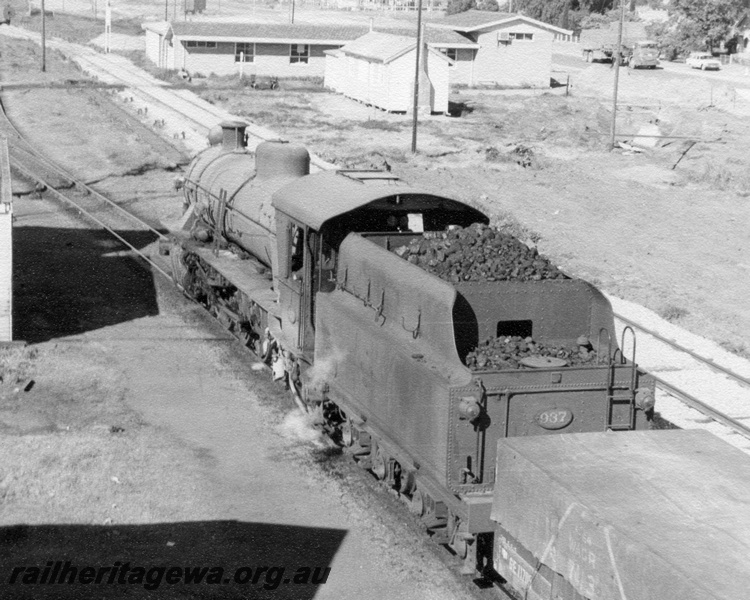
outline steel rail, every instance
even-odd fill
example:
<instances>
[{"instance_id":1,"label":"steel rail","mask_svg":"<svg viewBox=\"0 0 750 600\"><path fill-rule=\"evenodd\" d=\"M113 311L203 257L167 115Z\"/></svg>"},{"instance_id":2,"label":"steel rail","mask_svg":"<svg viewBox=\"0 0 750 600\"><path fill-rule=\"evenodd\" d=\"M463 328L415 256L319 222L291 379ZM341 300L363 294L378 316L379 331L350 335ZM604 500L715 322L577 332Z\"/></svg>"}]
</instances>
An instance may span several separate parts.
<instances>
[{"instance_id":1,"label":"steel rail","mask_svg":"<svg viewBox=\"0 0 750 600\"><path fill-rule=\"evenodd\" d=\"M51 186L45 181L26 168L16 160L11 160L13 166L30 178L45 186L47 191L68 204L104 229L148 263L157 271L171 281L173 281L173 276L162 268L146 254L142 252L109 226L90 212L78 204L66 195ZM157 231L137 217L121 209L134 220L140 222L146 227L152 231ZM166 237L159 233L162 238L167 239Z\"/></svg>"},{"instance_id":2,"label":"steel rail","mask_svg":"<svg viewBox=\"0 0 750 600\"><path fill-rule=\"evenodd\" d=\"M659 387L684 403L738 433L750 439L750 426L746 425L671 384L661 377L653 373L650 373ZM703 357L691 350L617 313L613 313L615 317L628 325L645 333L679 351L687 354L699 362L745 385L750 385L750 380L716 363L711 359Z\"/></svg>"},{"instance_id":3,"label":"steel rail","mask_svg":"<svg viewBox=\"0 0 750 600\"><path fill-rule=\"evenodd\" d=\"M33 149L8 118L3 111L4 120L11 129L14 134L27 148L20 147L16 149L29 155L32 159L48 166L50 170L56 173L62 178L71 182L79 189L83 190L88 194L107 204L129 219L148 229L162 240L167 240L168 237L147 223L91 187L87 184L72 177L60 167ZM12 157L12 161L17 168L29 177L57 194L62 195L59 191L35 174L24 167L17 158ZM76 205L76 209L84 211L82 207Z\"/></svg>"},{"instance_id":4,"label":"steel rail","mask_svg":"<svg viewBox=\"0 0 750 600\"><path fill-rule=\"evenodd\" d=\"M741 383L750 386L750 379L738 374L731 370L718 364L712 359L704 357L670 339L660 335L656 332L629 319L615 312L614 317L633 327L647 334L679 351L687 354L699 362L716 371L720 372Z\"/></svg>"},{"instance_id":5,"label":"steel rail","mask_svg":"<svg viewBox=\"0 0 750 600\"><path fill-rule=\"evenodd\" d=\"M693 396L677 388L660 377L651 373L655 380L657 385L686 404L726 426L747 438L750 439L750 427L749 427L707 404Z\"/></svg>"},{"instance_id":6,"label":"steel rail","mask_svg":"<svg viewBox=\"0 0 750 600\"><path fill-rule=\"evenodd\" d=\"M205 120L192 116L184 111L177 105L171 104L155 95L151 90L158 90L169 93L176 89L190 92L186 95L176 94L176 99L193 109L220 121L227 119L228 112L203 100L188 88L175 88L169 84L161 83L155 84L142 74L138 68L133 66L113 65L104 54L93 56L78 56L82 61L86 61L90 68L97 68L105 70L109 75L121 81L124 88L145 103L156 103L196 125L199 130L210 131L210 127L205 125ZM261 142L284 139L273 131L259 132L263 127L243 117L233 117L247 125L246 134L250 137ZM310 158L311 164L322 171L336 169L335 165L328 163L313 153ZM131 79L121 75L125 71ZM139 81L144 84L137 87Z\"/></svg>"}]
</instances>

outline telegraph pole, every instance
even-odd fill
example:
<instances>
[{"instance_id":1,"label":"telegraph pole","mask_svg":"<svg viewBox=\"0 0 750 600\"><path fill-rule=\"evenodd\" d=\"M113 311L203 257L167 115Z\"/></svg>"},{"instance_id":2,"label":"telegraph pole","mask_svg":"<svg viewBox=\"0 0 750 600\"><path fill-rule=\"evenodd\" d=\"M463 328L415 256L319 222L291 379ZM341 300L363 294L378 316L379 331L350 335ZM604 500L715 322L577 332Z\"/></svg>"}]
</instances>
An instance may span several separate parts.
<instances>
[{"instance_id":1,"label":"telegraph pole","mask_svg":"<svg viewBox=\"0 0 750 600\"><path fill-rule=\"evenodd\" d=\"M41 71L44 72L46 71L46 28L45 5L45 0L41 0L41 30L42 52L42 60Z\"/></svg>"},{"instance_id":2,"label":"telegraph pole","mask_svg":"<svg viewBox=\"0 0 750 600\"><path fill-rule=\"evenodd\" d=\"M107 0L106 4L105 13L105 53L110 53L111 49L111 4L110 0Z\"/></svg>"},{"instance_id":3,"label":"telegraph pole","mask_svg":"<svg viewBox=\"0 0 750 600\"><path fill-rule=\"evenodd\" d=\"M421 22L422 16L422 0L418 0L418 7L417 35L416 54L415 76L414 85L413 110L413 121L412 136L411 153L417 153L417 138L418 116L418 107L419 85L420 67L422 39L422 26Z\"/></svg>"},{"instance_id":4,"label":"telegraph pole","mask_svg":"<svg viewBox=\"0 0 750 600\"><path fill-rule=\"evenodd\" d=\"M611 129L611 135L610 148L615 149L616 125L617 102L620 65L621 48L623 31L624 13L625 0L620 0L620 17L618 31L618 36L616 48L616 53L613 59L613 65L615 69L613 101L613 109Z\"/></svg>"}]
</instances>

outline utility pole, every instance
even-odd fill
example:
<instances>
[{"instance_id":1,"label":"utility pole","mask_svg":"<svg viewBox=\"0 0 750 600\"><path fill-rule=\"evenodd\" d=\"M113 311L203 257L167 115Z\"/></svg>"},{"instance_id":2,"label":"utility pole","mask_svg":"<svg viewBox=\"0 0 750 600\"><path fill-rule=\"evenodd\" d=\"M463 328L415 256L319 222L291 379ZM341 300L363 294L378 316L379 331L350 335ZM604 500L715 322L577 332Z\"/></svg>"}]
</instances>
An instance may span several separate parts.
<instances>
[{"instance_id":1,"label":"utility pole","mask_svg":"<svg viewBox=\"0 0 750 600\"><path fill-rule=\"evenodd\" d=\"M41 30L42 52L42 60L41 71L44 72L46 71L46 27L45 4L45 0L41 0Z\"/></svg>"},{"instance_id":2,"label":"utility pole","mask_svg":"<svg viewBox=\"0 0 750 600\"><path fill-rule=\"evenodd\" d=\"M417 151L417 138L418 116L418 107L419 85L422 38L422 0L418 0L418 7L417 34L416 53L415 76L414 85L413 108L413 120L412 137L411 152L415 154Z\"/></svg>"},{"instance_id":3,"label":"utility pole","mask_svg":"<svg viewBox=\"0 0 750 600\"><path fill-rule=\"evenodd\" d=\"M111 49L111 4L110 0L107 0L106 4L105 13L105 53L110 53Z\"/></svg>"},{"instance_id":4,"label":"utility pole","mask_svg":"<svg viewBox=\"0 0 750 600\"><path fill-rule=\"evenodd\" d=\"M624 16L625 0L620 0L620 17L618 31L618 36L616 48L616 53L613 59L613 66L615 69L614 82L613 105L610 148L615 149L616 125L617 104L620 63Z\"/></svg>"}]
</instances>

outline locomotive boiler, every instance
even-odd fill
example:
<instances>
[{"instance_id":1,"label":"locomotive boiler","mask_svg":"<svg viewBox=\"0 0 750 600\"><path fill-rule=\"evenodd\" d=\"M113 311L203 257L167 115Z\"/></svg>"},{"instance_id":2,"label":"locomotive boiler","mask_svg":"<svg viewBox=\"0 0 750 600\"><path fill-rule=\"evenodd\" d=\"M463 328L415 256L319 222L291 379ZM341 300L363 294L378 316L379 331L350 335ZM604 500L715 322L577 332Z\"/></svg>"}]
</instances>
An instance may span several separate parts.
<instances>
[{"instance_id":1,"label":"locomotive boiler","mask_svg":"<svg viewBox=\"0 0 750 600\"><path fill-rule=\"evenodd\" d=\"M497 443L504 438L647 428L653 406L653 379L636 367L634 335L627 345L615 339L613 315L608 301L594 286L551 269L536 270L541 258L520 256L517 267L497 266L499 250L477 245L493 237L487 215L455 199L407 184L389 172L341 170L310 174L308 151L292 143L264 142L252 154L243 147L244 125L223 123L223 142L197 155L185 177L184 188L188 208L170 249L176 281L285 378L298 404L318 413L333 437L407 502L434 537L463 559L466 573L492 568L492 501ZM478 249L477 260L446 258L452 241ZM476 260L502 274L483 278ZM505 362L493 362L511 345L516 353ZM442 262L454 265L448 276L439 276ZM437 251L429 240L443 244Z\"/></svg>"}]
</instances>

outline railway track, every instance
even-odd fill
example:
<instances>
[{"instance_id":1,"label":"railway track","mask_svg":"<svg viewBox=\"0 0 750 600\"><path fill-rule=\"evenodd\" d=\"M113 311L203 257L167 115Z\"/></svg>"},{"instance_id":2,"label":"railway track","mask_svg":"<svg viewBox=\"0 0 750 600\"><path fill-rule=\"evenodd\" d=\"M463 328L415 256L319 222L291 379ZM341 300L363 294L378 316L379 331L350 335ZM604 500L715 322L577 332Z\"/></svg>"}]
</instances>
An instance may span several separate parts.
<instances>
[{"instance_id":1,"label":"railway track","mask_svg":"<svg viewBox=\"0 0 750 600\"><path fill-rule=\"evenodd\" d=\"M108 232L131 251L136 256L147 263L156 272L172 280L172 275L164 265L154 260L150 253L143 250L142 241L138 244L130 238L137 234L140 239L145 231L153 241L168 240L167 236L154 226L120 206L87 184L64 170L50 161L30 145L7 117L0 102L0 130L8 140L11 167L36 184L35 188L38 194L49 194L64 205Z\"/></svg>"},{"instance_id":2,"label":"railway track","mask_svg":"<svg viewBox=\"0 0 750 600\"><path fill-rule=\"evenodd\" d=\"M148 124L173 138L181 139L194 150L202 149L205 145L208 132L222 121L241 120L247 124L248 147L254 149L260 142L279 139L279 135L275 132L236 116L198 97L190 90L177 88L142 71L125 58L115 54L103 54L86 47L56 39L47 41L49 46L58 50L76 62L83 71L108 86L113 87L112 92L120 97L143 122ZM39 43L39 35L22 29L11 28L15 37ZM331 169L336 167L312 154L311 161L313 171Z\"/></svg>"},{"instance_id":3,"label":"railway track","mask_svg":"<svg viewBox=\"0 0 750 600\"><path fill-rule=\"evenodd\" d=\"M721 427L709 427L715 434L745 451L750 451L750 377L742 370L748 368L739 357L727 356L727 352L717 349L716 353L725 355L718 358L707 356L707 350L691 348L689 341L677 341L667 334L659 332L655 326L647 326L615 311L615 316L618 327L630 326L638 332L638 360L640 365L655 377L658 391L657 409L666 419L683 428L706 426L709 419ZM680 404L693 410L680 410Z\"/></svg>"}]
</instances>

